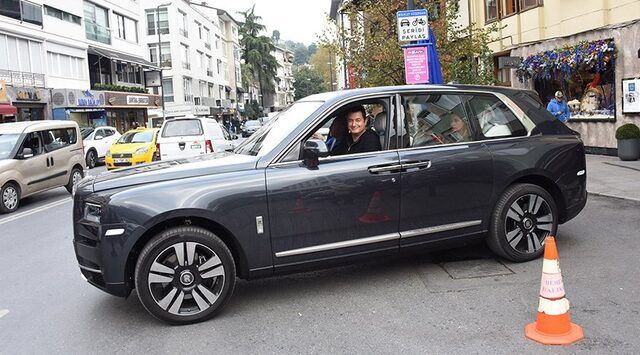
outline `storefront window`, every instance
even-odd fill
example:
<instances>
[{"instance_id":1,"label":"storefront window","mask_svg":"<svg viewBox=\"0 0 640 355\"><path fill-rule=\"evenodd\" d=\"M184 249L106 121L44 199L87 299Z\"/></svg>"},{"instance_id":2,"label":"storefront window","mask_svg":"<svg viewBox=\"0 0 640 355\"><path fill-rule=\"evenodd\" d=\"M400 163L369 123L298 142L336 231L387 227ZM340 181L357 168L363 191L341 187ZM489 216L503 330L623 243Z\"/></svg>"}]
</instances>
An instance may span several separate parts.
<instances>
[{"instance_id":1,"label":"storefront window","mask_svg":"<svg viewBox=\"0 0 640 355\"><path fill-rule=\"evenodd\" d=\"M548 51L527 57L518 69L516 74L521 82L533 79L533 86L543 101L548 102L553 99L555 91L561 91L564 95L571 112L570 119L601 120L610 120L615 119L615 60L616 54L613 40L601 40L593 42L582 42L578 45L570 46Z\"/></svg>"}]
</instances>

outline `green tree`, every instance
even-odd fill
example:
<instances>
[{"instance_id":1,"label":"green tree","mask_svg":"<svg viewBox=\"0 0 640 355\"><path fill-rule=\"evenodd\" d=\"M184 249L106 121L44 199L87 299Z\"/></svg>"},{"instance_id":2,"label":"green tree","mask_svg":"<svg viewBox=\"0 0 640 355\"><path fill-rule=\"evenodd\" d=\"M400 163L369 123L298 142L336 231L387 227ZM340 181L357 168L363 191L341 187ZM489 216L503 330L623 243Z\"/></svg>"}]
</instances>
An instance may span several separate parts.
<instances>
[{"instance_id":1,"label":"green tree","mask_svg":"<svg viewBox=\"0 0 640 355\"><path fill-rule=\"evenodd\" d=\"M270 37L260 34L265 30L265 26L260 23L261 17L255 14L255 5L246 11L239 13L244 17L244 21L240 27L239 31L241 38L240 43L242 50L242 58L246 64L245 68L248 75L243 81L258 82L262 94L269 93L275 93L274 82L277 75L278 64L276 59L271 53L276 49Z\"/></svg>"},{"instance_id":2,"label":"green tree","mask_svg":"<svg viewBox=\"0 0 640 355\"><path fill-rule=\"evenodd\" d=\"M307 66L299 66L295 67L293 75L295 80L294 84L295 92L295 100L298 100L307 96L326 91L327 87L325 82L322 76L314 70Z\"/></svg>"},{"instance_id":3,"label":"green tree","mask_svg":"<svg viewBox=\"0 0 640 355\"><path fill-rule=\"evenodd\" d=\"M335 58L335 54L331 52L332 48L329 46L323 45L319 45L317 49L313 56L310 58L309 63L317 73L321 75L326 86L327 87L331 87L330 82L331 84L332 77L335 82L336 78L336 69L337 67ZM333 70L333 73L330 71Z\"/></svg>"},{"instance_id":4,"label":"green tree","mask_svg":"<svg viewBox=\"0 0 640 355\"><path fill-rule=\"evenodd\" d=\"M263 116L263 114L261 110L260 109L260 105L254 100L245 105L245 114L248 119L253 120L258 119L258 118Z\"/></svg>"},{"instance_id":5,"label":"green tree","mask_svg":"<svg viewBox=\"0 0 640 355\"><path fill-rule=\"evenodd\" d=\"M272 34L271 38L273 42L277 44L280 40L281 35L279 31L278 30L274 30L273 32L272 30Z\"/></svg>"},{"instance_id":6,"label":"green tree","mask_svg":"<svg viewBox=\"0 0 640 355\"><path fill-rule=\"evenodd\" d=\"M407 0L390 0L382 2L375 0L359 0L346 3L343 9L353 25L350 29L339 29L332 21L321 37L321 43L329 48L346 62L348 66L352 66L358 77L358 83L361 87L405 84L403 51L397 41L396 12L406 9ZM429 20L435 36L445 82L454 81L459 83L476 84L490 84L494 82L492 57L488 46L497 30L496 25L488 28L478 27L473 24L463 29L455 23L460 10L457 0L446 0L443 6L441 0L415 0L416 8L427 8L432 13L440 14L440 19Z\"/></svg>"}]
</instances>

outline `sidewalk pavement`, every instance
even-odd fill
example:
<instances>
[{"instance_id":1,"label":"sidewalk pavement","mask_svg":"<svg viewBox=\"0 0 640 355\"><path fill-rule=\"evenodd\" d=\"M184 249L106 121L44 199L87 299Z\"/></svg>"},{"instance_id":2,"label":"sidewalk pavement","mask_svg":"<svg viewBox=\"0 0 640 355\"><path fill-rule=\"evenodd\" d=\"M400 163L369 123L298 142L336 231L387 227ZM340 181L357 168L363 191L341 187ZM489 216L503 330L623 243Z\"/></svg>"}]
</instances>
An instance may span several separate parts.
<instances>
[{"instance_id":1,"label":"sidewalk pavement","mask_svg":"<svg viewBox=\"0 0 640 355\"><path fill-rule=\"evenodd\" d=\"M640 160L634 161L621 161L618 157L586 154L587 176L587 189L588 193L592 194L631 200L640 202Z\"/></svg>"}]
</instances>

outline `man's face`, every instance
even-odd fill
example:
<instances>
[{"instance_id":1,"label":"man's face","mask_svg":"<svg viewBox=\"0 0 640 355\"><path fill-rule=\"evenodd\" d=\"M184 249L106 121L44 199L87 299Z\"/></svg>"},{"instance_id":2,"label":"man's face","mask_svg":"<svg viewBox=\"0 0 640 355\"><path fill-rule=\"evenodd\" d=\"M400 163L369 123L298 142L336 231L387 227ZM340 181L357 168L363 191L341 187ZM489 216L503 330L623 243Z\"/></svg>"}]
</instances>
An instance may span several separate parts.
<instances>
[{"instance_id":1,"label":"man's face","mask_svg":"<svg viewBox=\"0 0 640 355\"><path fill-rule=\"evenodd\" d=\"M562 102L562 97L561 96L557 96L555 97L557 102Z\"/></svg>"},{"instance_id":2,"label":"man's face","mask_svg":"<svg viewBox=\"0 0 640 355\"><path fill-rule=\"evenodd\" d=\"M354 135L358 135L364 132L366 128L367 120L362 114L363 113L359 112L354 112L350 113L347 117L347 122L350 133Z\"/></svg>"}]
</instances>

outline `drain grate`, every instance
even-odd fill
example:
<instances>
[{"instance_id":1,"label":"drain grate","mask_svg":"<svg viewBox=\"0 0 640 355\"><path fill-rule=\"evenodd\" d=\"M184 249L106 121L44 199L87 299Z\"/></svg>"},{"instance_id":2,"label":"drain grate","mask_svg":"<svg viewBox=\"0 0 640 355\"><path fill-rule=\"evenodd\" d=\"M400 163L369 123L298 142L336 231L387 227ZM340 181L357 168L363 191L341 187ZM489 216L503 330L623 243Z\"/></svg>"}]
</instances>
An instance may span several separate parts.
<instances>
[{"instance_id":1,"label":"drain grate","mask_svg":"<svg viewBox=\"0 0 640 355\"><path fill-rule=\"evenodd\" d=\"M453 279L464 279L503 276L513 274L515 273L505 265L494 259L476 259L472 260L468 260L442 263L440 265L449 276Z\"/></svg>"}]
</instances>

